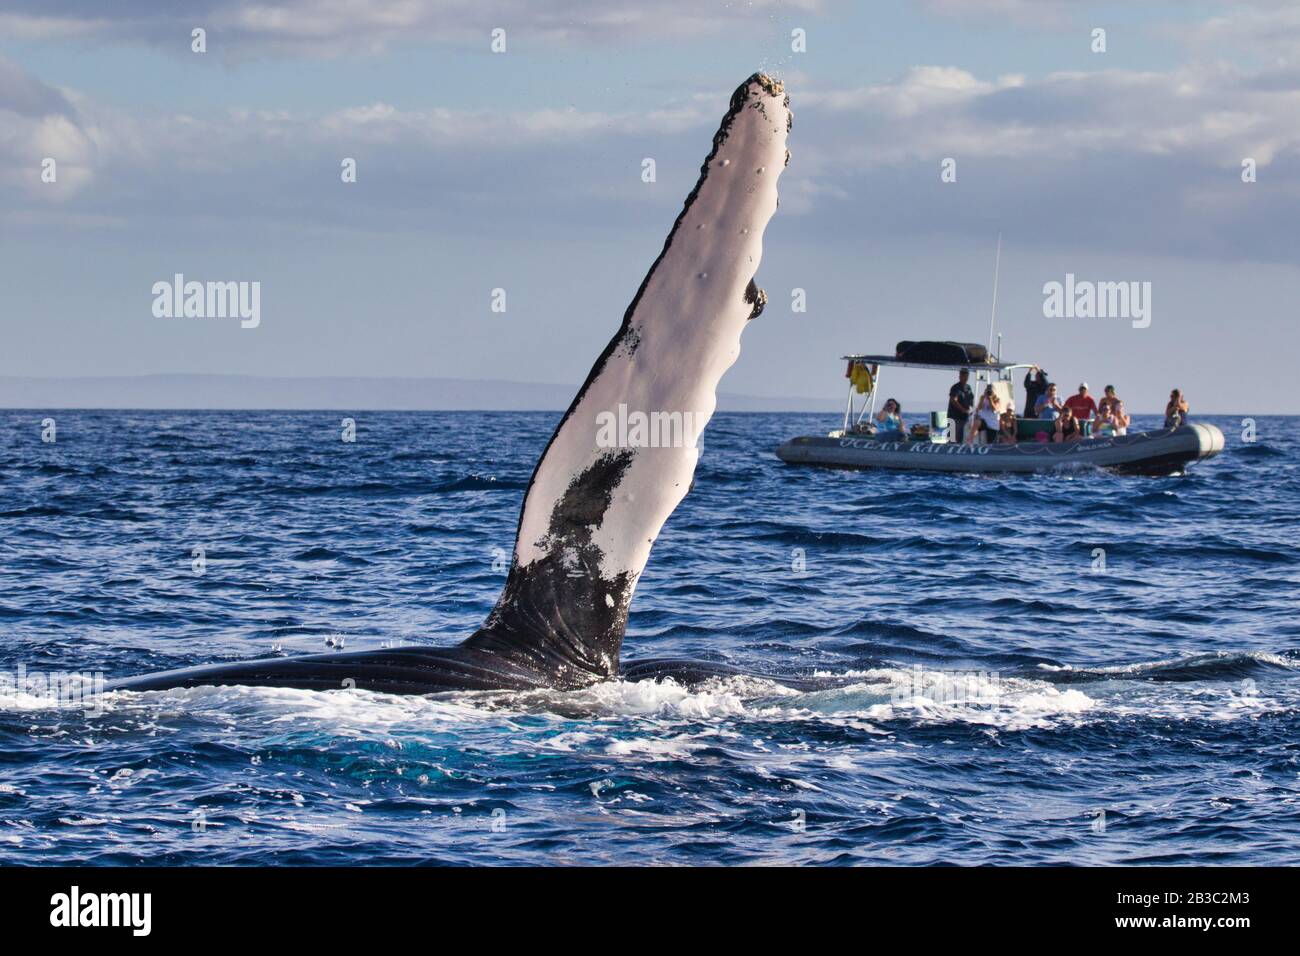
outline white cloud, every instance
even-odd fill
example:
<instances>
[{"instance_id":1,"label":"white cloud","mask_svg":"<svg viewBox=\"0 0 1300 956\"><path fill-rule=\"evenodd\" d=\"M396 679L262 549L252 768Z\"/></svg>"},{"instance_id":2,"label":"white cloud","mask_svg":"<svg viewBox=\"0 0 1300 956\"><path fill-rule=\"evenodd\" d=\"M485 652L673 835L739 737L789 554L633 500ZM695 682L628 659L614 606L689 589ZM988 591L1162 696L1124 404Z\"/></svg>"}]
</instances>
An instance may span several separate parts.
<instances>
[{"instance_id":1,"label":"white cloud","mask_svg":"<svg viewBox=\"0 0 1300 956\"><path fill-rule=\"evenodd\" d=\"M1300 70L1252 72L1215 63L1198 63L1167 72L1119 70L987 77L949 65L917 65L891 81L848 89L790 84L796 118L782 207L815 236L988 231L992 222L1018 235L1203 254L1235 242L1236 254L1272 260L1296 255L1296 190L1284 185L1300 174ZM583 229L583 218L604 227L644 215L647 203L671 211L694 178L716 120L726 108L727 90L683 94L651 112L545 108L510 112L450 108L406 109L384 101L343 105L323 113L250 110L189 114L109 108L71 90L56 90L0 61L0 154L8 187L21 185L8 213L55 194L37 191L39 155L57 154L76 208L62 208L69 221L119 221L156 215L269 219L292 228L312 228L328 218L384 232L459 220L482 230L559 220L562 228ZM362 201L340 210L336 171L342 156L359 158ZM955 157L960 178L952 190L939 182L939 161ZM659 162L659 184L641 183L639 163L648 154ZM1258 163L1260 183L1248 186L1239 180L1240 163L1247 156Z\"/></svg>"},{"instance_id":2,"label":"white cloud","mask_svg":"<svg viewBox=\"0 0 1300 956\"><path fill-rule=\"evenodd\" d=\"M1300 66L1300 8L1291 0L1240 0L1222 13L1191 25L1170 27L1169 31L1185 40L1193 50L1204 56L1218 58L1243 54L1255 60L1257 64L1272 66Z\"/></svg>"},{"instance_id":3,"label":"white cloud","mask_svg":"<svg viewBox=\"0 0 1300 956\"><path fill-rule=\"evenodd\" d=\"M970 101L994 91L1023 85L1025 79L1018 75L1009 75L992 82L978 80L973 74L959 68L943 66L915 66L898 82L838 90L810 91L799 96L802 104L831 110L868 113L877 112L897 117L913 116L932 113L936 109Z\"/></svg>"},{"instance_id":4,"label":"white cloud","mask_svg":"<svg viewBox=\"0 0 1300 956\"><path fill-rule=\"evenodd\" d=\"M89 182L96 159L96 146L92 132L84 128L72 103L64 93L31 76L10 61L0 58L0 183L40 202L67 200ZM51 158L55 160L55 182L42 181L43 162Z\"/></svg>"},{"instance_id":5,"label":"white cloud","mask_svg":"<svg viewBox=\"0 0 1300 956\"><path fill-rule=\"evenodd\" d=\"M1011 22L1030 27L1058 29L1074 25L1082 4L1076 0L918 0L919 5L929 13L975 23L986 23L997 20Z\"/></svg>"},{"instance_id":6,"label":"white cloud","mask_svg":"<svg viewBox=\"0 0 1300 956\"><path fill-rule=\"evenodd\" d=\"M849 90L815 91L799 96L800 104L853 116L852 128L867 134L846 137L845 146L856 163L871 166L953 156L1016 159L1104 154L1115 159L1138 154L1179 155L1190 164L1214 157L1221 163L1247 151L1265 164L1279 153L1300 149L1300 130L1291 121L1300 108L1300 84L1263 89L1254 87L1251 75L1227 68L1186 68L1168 73L1120 71L1054 73L1032 83L1017 75L982 81L965 71L944 67L915 67L901 81Z\"/></svg>"},{"instance_id":7,"label":"white cloud","mask_svg":"<svg viewBox=\"0 0 1300 956\"><path fill-rule=\"evenodd\" d=\"M486 46L490 30L501 26L517 39L557 41L579 38L680 39L770 23L771 15L817 11L823 0L747 0L737 3L661 0L651 4L629 0L319 0L178 0L161 7L143 0L116 0L111 6L96 0L68 0L52 12L45 0L10 0L7 11L0 13L0 32L20 38L69 38L169 44L188 50L191 28L201 26L209 31L209 52L221 50L234 59L271 53L314 56L379 53L396 44L414 41L480 41Z\"/></svg>"},{"instance_id":8,"label":"white cloud","mask_svg":"<svg viewBox=\"0 0 1300 956\"><path fill-rule=\"evenodd\" d=\"M0 219L27 227L45 218L45 226L144 225L156 218L181 217L206 223L272 221L289 228L314 229L339 212L339 164L344 156L359 159L365 201L355 207L354 223L361 229L398 232L426 225L433 213L471 217L486 229L503 217L545 207L545 216L575 200L627 209L669 202L667 190L645 188L638 175L647 144L659 143L664 177L695 174L709 134L726 107L727 96L687 97L654 110L615 113L563 107L508 111L437 108L409 110L380 101L321 112L239 109L199 113L120 108L71 90L58 91L0 59ZM47 155L58 163L58 184L40 182L40 162ZM56 212L49 200L64 201Z\"/></svg>"}]
</instances>

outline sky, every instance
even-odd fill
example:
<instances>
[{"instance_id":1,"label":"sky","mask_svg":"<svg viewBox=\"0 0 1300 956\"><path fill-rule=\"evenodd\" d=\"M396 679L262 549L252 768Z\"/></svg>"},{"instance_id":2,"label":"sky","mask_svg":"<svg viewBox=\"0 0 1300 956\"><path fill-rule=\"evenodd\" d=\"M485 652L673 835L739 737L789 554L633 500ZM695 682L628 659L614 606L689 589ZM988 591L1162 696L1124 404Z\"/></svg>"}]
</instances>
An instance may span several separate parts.
<instances>
[{"instance_id":1,"label":"sky","mask_svg":"<svg viewBox=\"0 0 1300 956\"><path fill-rule=\"evenodd\" d=\"M739 394L825 397L830 414L841 407L845 352L889 352L900 338L987 340L998 235L1002 236L996 319L1005 359L1041 363L1062 386L1116 384L1131 410L1158 411L1172 386L1185 389L1195 413L1296 413L1289 377L1300 348L1300 229L1300 6L1283 0L1195 3L980 0L721 2L709 0L290 0L0 0L0 376L70 377L185 373L290 376L454 377L576 384L613 333L695 180L733 89L757 69L784 79L795 116L779 211L768 228L758 281L770 298L721 388ZM153 286L179 272L189 280L260 282L260 322L155 316ZM1150 283L1150 318L1045 316L1045 283L1081 281ZM922 373L898 373L897 392L944 402L948 383ZM356 182L342 182L343 159L356 160ZM206 52L193 51L193 29L205 30ZM493 311L493 289L505 289L505 312ZM505 52L493 52L493 31L504 31ZM45 160L55 160L56 181L43 181ZM1243 182L1243 161L1253 160L1255 182Z\"/></svg>"}]
</instances>

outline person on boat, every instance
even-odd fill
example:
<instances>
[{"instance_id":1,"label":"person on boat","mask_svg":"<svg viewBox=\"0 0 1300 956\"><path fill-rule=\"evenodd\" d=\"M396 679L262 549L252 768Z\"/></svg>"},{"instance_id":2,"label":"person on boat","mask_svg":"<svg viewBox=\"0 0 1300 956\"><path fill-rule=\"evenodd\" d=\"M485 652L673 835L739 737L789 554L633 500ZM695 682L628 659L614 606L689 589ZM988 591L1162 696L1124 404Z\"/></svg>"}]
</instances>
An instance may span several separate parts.
<instances>
[{"instance_id":1,"label":"person on boat","mask_svg":"<svg viewBox=\"0 0 1300 956\"><path fill-rule=\"evenodd\" d=\"M1174 388L1171 393L1170 400L1166 407L1164 428L1177 428L1186 423L1189 410L1188 403L1180 389Z\"/></svg>"},{"instance_id":2,"label":"person on boat","mask_svg":"<svg viewBox=\"0 0 1300 956\"><path fill-rule=\"evenodd\" d=\"M876 434L876 439L887 440L902 440L905 436L900 404L895 399L889 398L884 404L883 408L875 417L878 426Z\"/></svg>"},{"instance_id":3,"label":"person on boat","mask_svg":"<svg viewBox=\"0 0 1300 956\"><path fill-rule=\"evenodd\" d=\"M1113 438L1116 433L1112 408L1114 407L1103 403L1098 406L1098 414L1092 424L1092 437Z\"/></svg>"},{"instance_id":4,"label":"person on boat","mask_svg":"<svg viewBox=\"0 0 1300 956\"><path fill-rule=\"evenodd\" d=\"M1108 396L1103 396L1102 400L1098 402L1097 412L1093 421L1092 432L1093 436L1104 435L1110 436L1114 434L1113 405Z\"/></svg>"},{"instance_id":5,"label":"person on boat","mask_svg":"<svg viewBox=\"0 0 1300 956\"><path fill-rule=\"evenodd\" d=\"M961 442L966 436L966 425L974 404L973 390L968 383L970 371L966 368L962 368L959 373L959 380L949 390L948 417L953 429L952 441Z\"/></svg>"},{"instance_id":6,"label":"person on boat","mask_svg":"<svg viewBox=\"0 0 1300 956\"><path fill-rule=\"evenodd\" d=\"M1058 397L1056 383L1049 383L1046 391L1036 404L1034 417L1040 419L1056 419L1064 406Z\"/></svg>"},{"instance_id":7,"label":"person on boat","mask_svg":"<svg viewBox=\"0 0 1300 956\"><path fill-rule=\"evenodd\" d=\"M1077 393L1066 399L1063 404L1073 413L1073 417L1080 422L1088 421L1094 418L1098 409L1097 403L1090 394L1088 383L1082 382L1079 386Z\"/></svg>"},{"instance_id":8,"label":"person on boat","mask_svg":"<svg viewBox=\"0 0 1300 956\"><path fill-rule=\"evenodd\" d=\"M1082 440L1082 429L1069 406L1064 406L1056 420L1056 426L1053 441L1057 443L1063 443L1076 442Z\"/></svg>"},{"instance_id":9,"label":"person on boat","mask_svg":"<svg viewBox=\"0 0 1300 956\"><path fill-rule=\"evenodd\" d=\"M1127 434L1127 429L1131 421L1130 416L1126 413L1123 401L1117 397L1111 407L1111 418L1114 428L1114 432L1116 436L1122 436Z\"/></svg>"},{"instance_id":10,"label":"person on boat","mask_svg":"<svg viewBox=\"0 0 1300 956\"><path fill-rule=\"evenodd\" d=\"M1118 399L1113 385L1105 385L1103 397L1097 404L1097 416L1099 420L1105 417L1108 411Z\"/></svg>"},{"instance_id":11,"label":"person on boat","mask_svg":"<svg viewBox=\"0 0 1300 956\"><path fill-rule=\"evenodd\" d=\"M1013 409L1009 408L1002 413L1000 420L1000 427L997 440L998 444L1016 444L1018 440L1018 424L1016 415Z\"/></svg>"},{"instance_id":12,"label":"person on boat","mask_svg":"<svg viewBox=\"0 0 1300 956\"><path fill-rule=\"evenodd\" d=\"M1047 373L1037 365L1032 365L1026 375L1024 381L1026 400L1024 412L1024 417L1032 419L1036 416L1038 403L1041 397L1046 393L1049 383Z\"/></svg>"},{"instance_id":13,"label":"person on boat","mask_svg":"<svg viewBox=\"0 0 1300 956\"><path fill-rule=\"evenodd\" d=\"M1123 402L1117 395L1113 385L1106 385L1104 391L1104 395L1098 404L1097 417L1093 426L1093 434L1103 437L1114 437L1126 434L1130 418L1124 410Z\"/></svg>"},{"instance_id":14,"label":"person on boat","mask_svg":"<svg viewBox=\"0 0 1300 956\"><path fill-rule=\"evenodd\" d=\"M1000 426L1001 400L990 383L982 395L976 411L976 421L971 429L970 443L973 444L976 433L982 432L986 443L994 443L997 439Z\"/></svg>"}]
</instances>

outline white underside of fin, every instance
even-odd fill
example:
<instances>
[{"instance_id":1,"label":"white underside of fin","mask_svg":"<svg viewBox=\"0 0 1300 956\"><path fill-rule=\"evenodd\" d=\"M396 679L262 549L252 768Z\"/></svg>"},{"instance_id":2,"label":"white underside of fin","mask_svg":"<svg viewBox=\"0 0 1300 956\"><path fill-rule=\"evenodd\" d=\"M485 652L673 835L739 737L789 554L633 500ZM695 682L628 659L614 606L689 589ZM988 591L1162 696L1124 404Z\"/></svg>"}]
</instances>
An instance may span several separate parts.
<instances>
[{"instance_id":1,"label":"white underside of fin","mask_svg":"<svg viewBox=\"0 0 1300 956\"><path fill-rule=\"evenodd\" d=\"M694 195L634 305L617 346L605 357L557 432L536 471L525 502L514 558L524 568L551 553L557 542L551 539L552 513L575 479L611 453L633 453L598 526L591 528L591 543L599 547L601 576L610 579L626 573L635 582L665 521L689 490L699 454L695 447L603 447L599 438L609 435L609 417L624 414L688 413L697 434L715 411L717 383L739 355L741 334L756 308L747 291L761 261L763 231L777 207L777 181L787 161L786 140L791 117L781 84L756 76L747 83L744 104L732 117ZM613 596L625 606L632 594Z\"/></svg>"}]
</instances>

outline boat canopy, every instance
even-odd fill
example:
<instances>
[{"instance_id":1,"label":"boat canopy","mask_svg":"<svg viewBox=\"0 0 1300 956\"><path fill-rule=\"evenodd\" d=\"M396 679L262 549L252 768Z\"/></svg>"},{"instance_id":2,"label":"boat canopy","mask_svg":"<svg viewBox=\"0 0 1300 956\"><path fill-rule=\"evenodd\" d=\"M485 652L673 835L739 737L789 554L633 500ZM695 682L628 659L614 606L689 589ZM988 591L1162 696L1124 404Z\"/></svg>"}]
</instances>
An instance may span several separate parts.
<instances>
[{"instance_id":1,"label":"boat canopy","mask_svg":"<svg viewBox=\"0 0 1300 956\"><path fill-rule=\"evenodd\" d=\"M985 383L993 385L1004 402L1014 407L1015 401L1012 370L1033 367L1024 363L1004 362L1000 360L1001 340L1000 335L998 351L982 361L970 361L970 353L978 349L977 355L986 351L978 346L956 343L900 342L898 352L903 353L908 346L939 346L926 349L935 360L925 361L925 354L912 359L882 354L851 354L840 357L849 362L847 398L841 434L856 432L874 416L877 398L880 391L880 378L885 367L892 367L953 372L968 368L973 374L976 388ZM967 360L943 361L943 352L965 351Z\"/></svg>"},{"instance_id":2,"label":"boat canopy","mask_svg":"<svg viewBox=\"0 0 1300 956\"><path fill-rule=\"evenodd\" d=\"M938 370L958 370L966 367L973 371L984 370L1002 371L1018 368L1031 368L1028 363L1013 363L996 361L935 363L909 361L886 355L852 354L842 356L843 360L858 362L871 365Z\"/></svg>"}]
</instances>

